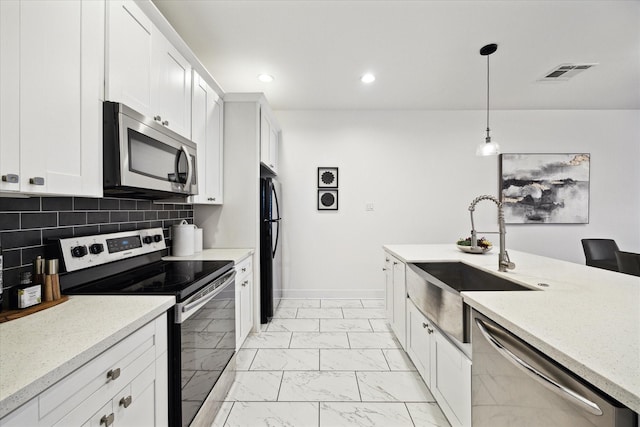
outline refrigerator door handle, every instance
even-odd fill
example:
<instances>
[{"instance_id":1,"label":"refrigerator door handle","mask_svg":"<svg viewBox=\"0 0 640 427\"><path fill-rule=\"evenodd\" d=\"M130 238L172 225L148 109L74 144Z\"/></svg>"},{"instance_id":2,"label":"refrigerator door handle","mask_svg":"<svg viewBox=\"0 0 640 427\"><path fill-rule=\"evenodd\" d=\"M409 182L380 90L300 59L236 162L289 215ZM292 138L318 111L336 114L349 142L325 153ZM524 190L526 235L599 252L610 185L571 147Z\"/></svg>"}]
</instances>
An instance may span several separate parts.
<instances>
[{"instance_id":1,"label":"refrigerator door handle","mask_svg":"<svg viewBox=\"0 0 640 427\"><path fill-rule=\"evenodd\" d=\"M274 197L276 211L276 215L277 219L272 219L271 222L275 222L277 227L276 230L276 235L275 244L273 248L272 254L272 258L275 258L276 253L278 244L279 236L279 230L280 226L279 221L281 220L280 216L278 199L277 192L276 192L274 187L272 185L271 190Z\"/></svg>"}]
</instances>

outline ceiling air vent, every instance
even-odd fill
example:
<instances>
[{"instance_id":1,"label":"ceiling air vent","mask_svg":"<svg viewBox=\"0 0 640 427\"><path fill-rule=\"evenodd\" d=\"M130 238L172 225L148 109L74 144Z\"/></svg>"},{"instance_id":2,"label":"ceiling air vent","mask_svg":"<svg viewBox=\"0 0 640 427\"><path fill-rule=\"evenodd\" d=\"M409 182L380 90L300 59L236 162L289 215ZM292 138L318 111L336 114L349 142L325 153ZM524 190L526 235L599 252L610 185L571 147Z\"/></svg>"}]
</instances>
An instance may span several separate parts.
<instances>
[{"instance_id":1,"label":"ceiling air vent","mask_svg":"<svg viewBox=\"0 0 640 427\"><path fill-rule=\"evenodd\" d=\"M561 64L553 69L547 73L541 78L537 81L551 82L566 81L578 74L595 66L599 64L596 63L584 63L580 64Z\"/></svg>"}]
</instances>

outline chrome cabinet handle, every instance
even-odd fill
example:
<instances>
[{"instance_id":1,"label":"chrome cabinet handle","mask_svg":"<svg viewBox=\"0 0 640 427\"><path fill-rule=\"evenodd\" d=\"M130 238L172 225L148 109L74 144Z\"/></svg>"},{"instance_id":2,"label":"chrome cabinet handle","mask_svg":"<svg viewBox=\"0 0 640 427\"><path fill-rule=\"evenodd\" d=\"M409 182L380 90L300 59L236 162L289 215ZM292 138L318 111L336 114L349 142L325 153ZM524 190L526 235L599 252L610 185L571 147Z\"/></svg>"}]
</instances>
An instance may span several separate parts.
<instances>
[{"instance_id":1,"label":"chrome cabinet handle","mask_svg":"<svg viewBox=\"0 0 640 427\"><path fill-rule=\"evenodd\" d=\"M604 415L601 408L595 403L582 396L576 392L560 384L552 378L548 376L532 366L509 350L506 346L490 333L481 319L476 318L475 322L479 330L483 336L496 351L515 366L520 369L537 382L543 386L566 400L579 406L583 409L592 414L598 416Z\"/></svg>"},{"instance_id":2,"label":"chrome cabinet handle","mask_svg":"<svg viewBox=\"0 0 640 427\"><path fill-rule=\"evenodd\" d=\"M2 175L2 181L4 182L15 183L19 183L19 175L15 174L9 174L5 175Z\"/></svg>"},{"instance_id":3,"label":"chrome cabinet handle","mask_svg":"<svg viewBox=\"0 0 640 427\"><path fill-rule=\"evenodd\" d=\"M128 408L132 402L132 397L130 394L129 396L121 398L120 402L119 400L119 405L125 407L123 408Z\"/></svg>"},{"instance_id":4,"label":"chrome cabinet handle","mask_svg":"<svg viewBox=\"0 0 640 427\"><path fill-rule=\"evenodd\" d=\"M398 262L394 261L393 264L394 265L398 265Z\"/></svg>"},{"instance_id":5,"label":"chrome cabinet handle","mask_svg":"<svg viewBox=\"0 0 640 427\"><path fill-rule=\"evenodd\" d=\"M112 413L108 415L104 415L100 420L100 425L104 425L107 427L113 424L114 420L114 414Z\"/></svg>"},{"instance_id":6,"label":"chrome cabinet handle","mask_svg":"<svg viewBox=\"0 0 640 427\"><path fill-rule=\"evenodd\" d=\"M248 283L248 280L244 280L246 281L242 282L241 286L245 287Z\"/></svg>"},{"instance_id":7,"label":"chrome cabinet handle","mask_svg":"<svg viewBox=\"0 0 640 427\"><path fill-rule=\"evenodd\" d=\"M388 269L384 267L383 266L382 271L387 271Z\"/></svg>"},{"instance_id":8,"label":"chrome cabinet handle","mask_svg":"<svg viewBox=\"0 0 640 427\"><path fill-rule=\"evenodd\" d=\"M241 272L246 272L247 270L246 266L245 268L244 266L241 270Z\"/></svg>"},{"instance_id":9,"label":"chrome cabinet handle","mask_svg":"<svg viewBox=\"0 0 640 427\"><path fill-rule=\"evenodd\" d=\"M391 260L388 258L389 257L385 258L385 262L389 262Z\"/></svg>"},{"instance_id":10,"label":"chrome cabinet handle","mask_svg":"<svg viewBox=\"0 0 640 427\"><path fill-rule=\"evenodd\" d=\"M38 186L44 185L45 181L43 177L31 177L33 178L29 178L29 183L33 185L40 185Z\"/></svg>"},{"instance_id":11,"label":"chrome cabinet handle","mask_svg":"<svg viewBox=\"0 0 640 427\"><path fill-rule=\"evenodd\" d=\"M108 381L114 380L118 378L120 375L120 368L116 368L108 371L107 376Z\"/></svg>"},{"instance_id":12,"label":"chrome cabinet handle","mask_svg":"<svg viewBox=\"0 0 640 427\"><path fill-rule=\"evenodd\" d=\"M168 126L169 124L169 122L165 120L166 121L162 121L161 124L165 126Z\"/></svg>"},{"instance_id":13,"label":"chrome cabinet handle","mask_svg":"<svg viewBox=\"0 0 640 427\"><path fill-rule=\"evenodd\" d=\"M210 197L206 200L211 201L215 201L216 200L214 196L214 198Z\"/></svg>"},{"instance_id":14,"label":"chrome cabinet handle","mask_svg":"<svg viewBox=\"0 0 640 427\"><path fill-rule=\"evenodd\" d=\"M423 322L422 325L423 328L427 328L429 326L427 324Z\"/></svg>"},{"instance_id":15,"label":"chrome cabinet handle","mask_svg":"<svg viewBox=\"0 0 640 427\"><path fill-rule=\"evenodd\" d=\"M428 335L429 334L435 333L434 332L434 330L430 328L427 328Z\"/></svg>"},{"instance_id":16,"label":"chrome cabinet handle","mask_svg":"<svg viewBox=\"0 0 640 427\"><path fill-rule=\"evenodd\" d=\"M162 120L161 117L162 116L157 115L152 118L156 121L160 122Z\"/></svg>"}]
</instances>

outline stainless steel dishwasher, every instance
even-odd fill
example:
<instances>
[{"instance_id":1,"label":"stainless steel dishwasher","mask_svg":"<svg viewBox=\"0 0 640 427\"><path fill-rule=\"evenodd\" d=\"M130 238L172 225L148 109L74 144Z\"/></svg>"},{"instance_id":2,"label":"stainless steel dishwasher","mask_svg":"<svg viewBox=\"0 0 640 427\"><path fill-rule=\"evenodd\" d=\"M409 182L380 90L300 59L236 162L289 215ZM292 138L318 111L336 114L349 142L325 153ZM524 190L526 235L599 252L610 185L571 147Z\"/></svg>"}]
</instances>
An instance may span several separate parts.
<instances>
[{"instance_id":1,"label":"stainless steel dishwasher","mask_svg":"<svg viewBox=\"0 0 640 427\"><path fill-rule=\"evenodd\" d=\"M473 309L472 316L472 420L475 427L635 427L637 422L635 413L580 379L573 374L481 314Z\"/></svg>"}]
</instances>

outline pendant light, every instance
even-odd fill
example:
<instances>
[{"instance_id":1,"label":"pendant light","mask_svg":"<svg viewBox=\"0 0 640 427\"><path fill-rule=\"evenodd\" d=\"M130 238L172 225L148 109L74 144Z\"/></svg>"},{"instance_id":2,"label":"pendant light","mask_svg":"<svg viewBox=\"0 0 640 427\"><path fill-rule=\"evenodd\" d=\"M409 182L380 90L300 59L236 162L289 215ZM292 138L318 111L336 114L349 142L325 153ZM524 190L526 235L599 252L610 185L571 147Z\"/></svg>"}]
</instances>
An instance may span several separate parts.
<instances>
[{"instance_id":1,"label":"pendant light","mask_svg":"<svg viewBox=\"0 0 640 427\"><path fill-rule=\"evenodd\" d=\"M499 145L491 140L489 124L489 90L490 84L489 75L489 56L497 51L497 44L489 44L484 46L480 50L480 55L487 57L487 125L485 142L478 145L476 151L476 156L488 156L501 154Z\"/></svg>"}]
</instances>

